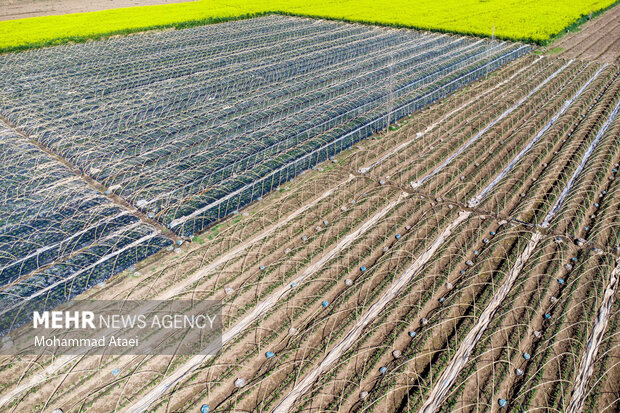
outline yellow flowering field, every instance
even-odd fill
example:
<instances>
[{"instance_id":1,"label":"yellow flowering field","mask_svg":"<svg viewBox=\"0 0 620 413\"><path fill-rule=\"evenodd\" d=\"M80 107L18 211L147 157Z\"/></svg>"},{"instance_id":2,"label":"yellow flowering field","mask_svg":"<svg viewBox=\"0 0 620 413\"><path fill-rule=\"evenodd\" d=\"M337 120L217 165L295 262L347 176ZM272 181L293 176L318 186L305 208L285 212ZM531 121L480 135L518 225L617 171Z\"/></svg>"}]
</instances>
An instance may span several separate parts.
<instances>
[{"instance_id":1,"label":"yellow flowering field","mask_svg":"<svg viewBox=\"0 0 620 413\"><path fill-rule=\"evenodd\" d=\"M244 17L271 12L391 25L445 32L486 36L494 34L498 38L530 42L542 44L586 16L616 4L617 0L390 0L202 0L197 2L115 9L96 12L31 18L0 22L0 52L67 42L163 27L182 27Z\"/></svg>"}]
</instances>

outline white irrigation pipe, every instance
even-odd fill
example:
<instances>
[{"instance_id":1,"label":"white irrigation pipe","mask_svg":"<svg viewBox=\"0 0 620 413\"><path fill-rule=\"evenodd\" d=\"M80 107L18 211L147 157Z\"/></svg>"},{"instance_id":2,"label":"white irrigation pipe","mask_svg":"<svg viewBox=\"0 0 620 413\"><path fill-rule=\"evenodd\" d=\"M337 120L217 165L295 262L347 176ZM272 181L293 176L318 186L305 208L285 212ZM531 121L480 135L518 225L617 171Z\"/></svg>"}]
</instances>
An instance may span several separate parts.
<instances>
[{"instance_id":1,"label":"white irrigation pipe","mask_svg":"<svg viewBox=\"0 0 620 413\"><path fill-rule=\"evenodd\" d=\"M435 412L446 396L449 390L454 383L458 375L467 362L471 352L487 328L492 317L509 293L533 251L544 236L536 231L533 235L525 249L518 258L508 274L503 284L483 312L475 325L463 341L447 367L443 372L420 410L421 413L428 413ZM600 139L595 139L584 156L581 163L576 169L572 177L563 189L562 194L569 192L595 147L596 147ZM548 223L556 214L564 199L564 198L556 200L556 205L546 215L544 222ZM618 110L614 110L608 121L609 123L615 116ZM608 123L600 130L604 133ZM595 76L601 73L599 69Z\"/></svg>"},{"instance_id":2,"label":"white irrigation pipe","mask_svg":"<svg viewBox=\"0 0 620 413\"><path fill-rule=\"evenodd\" d=\"M332 348L319 365L312 369L301 381L297 382L291 392L274 408L273 413L283 413L289 411L299 397L308 391L319 377L336 363L343 353L352 346L361 335L368 324L374 320L387 305L392 300L398 295L403 288L417 276L434 254L451 234L453 230L471 215L471 211L461 211L457 219L447 226L433 242L430 247L415 260L412 265L391 284L386 292L370 307L368 311L359 318L356 324L337 345Z\"/></svg>"},{"instance_id":3,"label":"white irrigation pipe","mask_svg":"<svg viewBox=\"0 0 620 413\"><path fill-rule=\"evenodd\" d=\"M417 133L413 139L407 141L388 152L378 160L367 166L359 169L359 173L367 173L373 168L384 162L388 159L397 154L416 141L427 134L440 124L450 118L456 113L462 110L474 102L479 100L510 81L542 59L541 55L535 60L525 66L503 81L499 83L492 88L478 96L471 99L457 108L445 115L439 120L427 127L424 131Z\"/></svg>"},{"instance_id":4,"label":"white irrigation pipe","mask_svg":"<svg viewBox=\"0 0 620 413\"><path fill-rule=\"evenodd\" d=\"M213 342L203 351L175 370L173 374L165 378L151 391L128 408L127 412L135 413L144 411L172 386L194 371L207 360L211 358L218 348L220 342ZM349 246L359 237L372 228L389 212L406 197L407 193L402 193L397 199L391 202L372 217L356 230L345 237L332 249L318 261L307 268L291 282L299 285L321 270L323 266ZM220 344L225 345L235 338L256 321L265 316L277 303L291 292L292 288L287 284L276 291L259 304L248 314L244 318L223 334Z\"/></svg>"},{"instance_id":5,"label":"white irrigation pipe","mask_svg":"<svg viewBox=\"0 0 620 413\"><path fill-rule=\"evenodd\" d=\"M477 206L484 196L486 196L505 175L509 173L516 164L550 128L555 122L582 93L590 84L602 71L608 64L605 64L578 90L572 98L565 102L563 106L549 121L514 159L492 182L485 191L468 201L468 205L471 207Z\"/></svg>"},{"instance_id":6,"label":"white irrigation pipe","mask_svg":"<svg viewBox=\"0 0 620 413\"><path fill-rule=\"evenodd\" d=\"M416 189L442 170L458 156L462 153L492 127L502 120L516 109L546 84L553 79L574 61L571 60L547 78L525 96L495 119L488 124L441 164L431 172L417 181L411 182L410 184L413 189Z\"/></svg>"},{"instance_id":7,"label":"white irrigation pipe","mask_svg":"<svg viewBox=\"0 0 620 413\"><path fill-rule=\"evenodd\" d=\"M278 405L273 411L279 413L288 412L293 406L297 399L307 391L321 374L331 367L353 344L360 335L362 331L398 293L407 283L415 277L431 258L433 254L458 225L471 216L471 211L464 211L459 214L459 217L448 226L433 243L429 249L414 261L412 265L400 276L394 281L390 287L347 334L328 354L319 365L309 372ZM510 290L521 270L542 237L540 233L535 233L525 250L517 260L506 281L499 289L492 302L485 310L479 320L478 325L473 328L465 339L472 346L461 346L460 351L452 360L452 369L446 369L439 382L446 386L438 386L433 390L437 395L437 405L444 396L467 360L469 353L485 329L496 310ZM429 399L426 404L435 405L435 399ZM422 409L426 413L433 410L426 410Z\"/></svg>"},{"instance_id":8,"label":"white irrigation pipe","mask_svg":"<svg viewBox=\"0 0 620 413\"><path fill-rule=\"evenodd\" d=\"M193 275L181 281L172 291L162 293L139 310L143 313L147 313L154 309L157 305L154 301L168 300L174 298L183 291L183 289L191 285L205 276L210 272L216 269L221 265L234 258L252 245L266 238L280 228L304 213L324 199L328 197L348 183L355 179L355 175L349 175L348 179L327 191L317 198L295 211L285 219L279 222L275 225L265 230L247 242L243 243L224 254ZM52 364L45 368L45 372L33 376L29 382L20 385L1 398L0 399L0 407L4 406L20 394L40 384L59 372L65 366L72 361L78 358L80 354L74 355L63 355L57 358ZM116 330L110 329L102 335L106 335ZM87 348L82 348L79 352L86 352Z\"/></svg>"},{"instance_id":9,"label":"white irrigation pipe","mask_svg":"<svg viewBox=\"0 0 620 413\"><path fill-rule=\"evenodd\" d=\"M617 259L615 267L611 274L609 282L604 292L603 301L598 311L595 322L585 347L571 394L571 398L566 411L568 413L580 413L583 409L588 384L593 372L594 363L598 354L598 350L612 313L612 306L618 289L618 285L620 274L620 259Z\"/></svg>"},{"instance_id":10,"label":"white irrigation pipe","mask_svg":"<svg viewBox=\"0 0 620 413\"><path fill-rule=\"evenodd\" d=\"M557 213L568 194L574 183L584 168L588 160L601 139L617 115L620 108L620 102L619 100L615 107L603 126L598 132L595 138L587 150L578 166L571 177L568 183L554 204L550 212L543 221L540 227L547 228L550 224L550 222L553 217Z\"/></svg>"},{"instance_id":11,"label":"white irrigation pipe","mask_svg":"<svg viewBox=\"0 0 620 413\"><path fill-rule=\"evenodd\" d=\"M525 249L518 258L514 265L509 272L504 282L494 294L493 299L481 314L476 324L469 332L446 368L436 383L429 396L421 408L419 412L427 413L434 412L443 401L452 385L467 362L471 352L488 326L492 318L499 307L509 293L521 271L542 238L542 234L537 232L533 234Z\"/></svg>"}]
</instances>

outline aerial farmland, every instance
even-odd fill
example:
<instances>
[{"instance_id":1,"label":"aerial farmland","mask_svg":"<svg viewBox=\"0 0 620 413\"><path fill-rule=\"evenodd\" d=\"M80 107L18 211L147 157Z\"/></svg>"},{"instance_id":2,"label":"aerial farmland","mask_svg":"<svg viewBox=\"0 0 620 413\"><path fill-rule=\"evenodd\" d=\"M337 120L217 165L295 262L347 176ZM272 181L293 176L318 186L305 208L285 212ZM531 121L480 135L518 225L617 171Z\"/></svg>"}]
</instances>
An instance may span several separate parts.
<instances>
[{"instance_id":1,"label":"aerial farmland","mask_svg":"<svg viewBox=\"0 0 620 413\"><path fill-rule=\"evenodd\" d=\"M380 11L366 1L316 4L255 1L246 5L145 1L135 8L83 7L68 1L55 6L86 14L49 13L46 4L11 3L1 22L0 57L0 410L10 412L506 412L510 411L615 412L620 409L620 291L620 89L619 6L609 0L540 6L549 26L536 17L524 24L536 3L472 5L468 17L421 0L427 12L392 15L390 4ZM217 303L220 320L218 340L193 343L194 351L169 351L184 340L164 328L148 333L152 344L142 349L60 351L58 346L23 345L37 335L41 311L65 312L105 302L124 303L147 315L160 303ZM133 325L120 328L114 334L141 338ZM84 339L98 335L82 326ZM21 20L20 12L40 16Z\"/></svg>"}]
</instances>

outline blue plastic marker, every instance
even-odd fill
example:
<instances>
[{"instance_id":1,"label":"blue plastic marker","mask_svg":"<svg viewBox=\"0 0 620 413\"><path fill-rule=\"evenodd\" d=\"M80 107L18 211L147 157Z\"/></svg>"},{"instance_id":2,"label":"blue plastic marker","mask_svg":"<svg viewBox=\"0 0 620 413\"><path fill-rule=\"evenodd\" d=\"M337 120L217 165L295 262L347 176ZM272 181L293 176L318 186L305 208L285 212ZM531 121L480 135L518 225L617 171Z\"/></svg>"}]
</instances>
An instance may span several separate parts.
<instances>
[{"instance_id":1,"label":"blue plastic marker","mask_svg":"<svg viewBox=\"0 0 620 413\"><path fill-rule=\"evenodd\" d=\"M202 405L201 409L201 413L208 413L210 412L210 408L209 405L203 404L205 405Z\"/></svg>"},{"instance_id":2,"label":"blue plastic marker","mask_svg":"<svg viewBox=\"0 0 620 413\"><path fill-rule=\"evenodd\" d=\"M330 303L326 300L322 302L322 306L325 307L327 307L329 304Z\"/></svg>"},{"instance_id":3,"label":"blue plastic marker","mask_svg":"<svg viewBox=\"0 0 620 413\"><path fill-rule=\"evenodd\" d=\"M401 235L400 234L396 234L395 237L397 240L401 238Z\"/></svg>"},{"instance_id":4,"label":"blue plastic marker","mask_svg":"<svg viewBox=\"0 0 620 413\"><path fill-rule=\"evenodd\" d=\"M408 335L412 338L413 338L418 334L414 331L409 331Z\"/></svg>"},{"instance_id":5,"label":"blue plastic marker","mask_svg":"<svg viewBox=\"0 0 620 413\"><path fill-rule=\"evenodd\" d=\"M548 320L549 318L550 320L551 316L549 313L545 313L547 314L544 314L544 318Z\"/></svg>"},{"instance_id":6,"label":"blue plastic marker","mask_svg":"<svg viewBox=\"0 0 620 413\"><path fill-rule=\"evenodd\" d=\"M379 371L381 374L385 374L387 372L387 368L385 367L381 367L379 370Z\"/></svg>"},{"instance_id":7,"label":"blue plastic marker","mask_svg":"<svg viewBox=\"0 0 620 413\"><path fill-rule=\"evenodd\" d=\"M563 278L559 278L558 281L559 284L562 285L566 282L564 280Z\"/></svg>"},{"instance_id":8,"label":"blue plastic marker","mask_svg":"<svg viewBox=\"0 0 620 413\"><path fill-rule=\"evenodd\" d=\"M112 374L115 376L116 376L120 373L120 369L119 368L115 368L112 370Z\"/></svg>"},{"instance_id":9,"label":"blue plastic marker","mask_svg":"<svg viewBox=\"0 0 620 413\"><path fill-rule=\"evenodd\" d=\"M531 358L530 354L526 352L526 353L523 354L523 357L525 360L529 360Z\"/></svg>"},{"instance_id":10,"label":"blue plastic marker","mask_svg":"<svg viewBox=\"0 0 620 413\"><path fill-rule=\"evenodd\" d=\"M271 359L269 358L273 358L275 355L275 354L276 353L269 351L265 353L266 358Z\"/></svg>"},{"instance_id":11,"label":"blue plastic marker","mask_svg":"<svg viewBox=\"0 0 620 413\"><path fill-rule=\"evenodd\" d=\"M360 271L363 272L367 271L366 270L366 268L367 267L364 266L360 267Z\"/></svg>"},{"instance_id":12,"label":"blue plastic marker","mask_svg":"<svg viewBox=\"0 0 620 413\"><path fill-rule=\"evenodd\" d=\"M500 407L505 407L507 405L507 401L504 399L500 398L498 401Z\"/></svg>"}]
</instances>

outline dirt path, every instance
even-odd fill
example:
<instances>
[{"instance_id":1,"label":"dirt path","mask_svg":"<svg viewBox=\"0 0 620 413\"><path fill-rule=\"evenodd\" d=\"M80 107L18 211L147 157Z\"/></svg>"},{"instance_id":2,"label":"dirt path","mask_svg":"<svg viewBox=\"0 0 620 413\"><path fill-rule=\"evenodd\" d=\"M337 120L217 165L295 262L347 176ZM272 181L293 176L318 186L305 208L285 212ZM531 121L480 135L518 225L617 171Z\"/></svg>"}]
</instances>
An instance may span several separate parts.
<instances>
[{"instance_id":1,"label":"dirt path","mask_svg":"<svg viewBox=\"0 0 620 413\"><path fill-rule=\"evenodd\" d=\"M620 5L618 5L582 26L580 31L566 35L548 47L549 52L559 48L563 49L560 55L569 58L573 58L587 60L594 60L609 63L620 64Z\"/></svg>"},{"instance_id":2,"label":"dirt path","mask_svg":"<svg viewBox=\"0 0 620 413\"><path fill-rule=\"evenodd\" d=\"M198 0L100 0L96 2L79 0L0 0L0 21L1 21L51 15L61 15L65 14L91 12L102 10L138 6L157 5L196 1Z\"/></svg>"}]
</instances>

